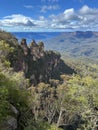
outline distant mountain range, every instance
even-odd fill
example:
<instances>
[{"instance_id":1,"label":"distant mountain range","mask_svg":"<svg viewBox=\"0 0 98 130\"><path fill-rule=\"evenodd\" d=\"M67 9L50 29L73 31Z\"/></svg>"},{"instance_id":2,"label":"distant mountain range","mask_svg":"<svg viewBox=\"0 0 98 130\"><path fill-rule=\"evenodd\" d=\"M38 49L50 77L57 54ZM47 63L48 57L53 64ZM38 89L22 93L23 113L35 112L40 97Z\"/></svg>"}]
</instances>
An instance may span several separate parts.
<instances>
[{"instance_id":1,"label":"distant mountain range","mask_svg":"<svg viewBox=\"0 0 98 130\"><path fill-rule=\"evenodd\" d=\"M75 32L68 32L62 33L59 35L53 38L46 40L45 41L46 46L48 49L52 49L57 50L63 54L67 53L68 54L72 56L79 57L85 57L97 59L98 57L98 32L94 32L88 31L85 32L79 31Z\"/></svg>"},{"instance_id":2,"label":"distant mountain range","mask_svg":"<svg viewBox=\"0 0 98 130\"><path fill-rule=\"evenodd\" d=\"M20 39L22 38L26 38L28 42L32 40L33 39L35 39L37 41L43 41L45 45L46 48L44 49L49 50L54 50L60 52L61 54L65 54L65 53L71 56L78 57L83 57L97 59L98 57L98 32L87 31L85 32L81 31L77 31L75 32L20 32L14 33L15 36Z\"/></svg>"},{"instance_id":3,"label":"distant mountain range","mask_svg":"<svg viewBox=\"0 0 98 130\"><path fill-rule=\"evenodd\" d=\"M61 34L61 32L13 32L13 33L19 40L19 42L22 38L26 38L28 43L29 43L34 39L36 41L43 41L47 39L50 39Z\"/></svg>"}]
</instances>

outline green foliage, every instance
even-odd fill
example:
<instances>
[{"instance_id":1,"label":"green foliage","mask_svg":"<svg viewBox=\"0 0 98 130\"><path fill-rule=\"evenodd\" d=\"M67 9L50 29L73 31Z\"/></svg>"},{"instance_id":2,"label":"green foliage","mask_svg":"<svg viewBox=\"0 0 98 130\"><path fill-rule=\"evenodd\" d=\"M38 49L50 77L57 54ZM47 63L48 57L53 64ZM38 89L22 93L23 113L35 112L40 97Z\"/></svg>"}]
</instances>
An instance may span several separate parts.
<instances>
[{"instance_id":1,"label":"green foliage","mask_svg":"<svg viewBox=\"0 0 98 130\"><path fill-rule=\"evenodd\" d=\"M95 107L98 107L98 93L97 95L98 89L98 85L97 80L90 76L85 76L85 77L78 75L69 76L65 75L63 75L61 76L62 80L62 83L58 82L56 83L58 84L53 83L56 81L52 80L51 81L49 86L49 84L41 83L36 86L37 87L32 87L28 89L30 91L32 99L32 109L34 113L34 116L35 120L41 119L45 117L46 117L48 122L51 123L56 123L56 127L57 127L61 124L73 124L73 125L76 129L77 127L82 129L85 125L85 129L91 128L95 128L94 121L97 123L97 120L92 121L93 117L95 119L97 118L95 109ZM78 115L76 119L75 120L76 115ZM79 120L78 118L79 115Z\"/></svg>"},{"instance_id":2,"label":"green foliage","mask_svg":"<svg viewBox=\"0 0 98 130\"><path fill-rule=\"evenodd\" d=\"M57 126L53 124L53 126L52 124L48 130L63 130L61 128L57 128Z\"/></svg>"},{"instance_id":3,"label":"green foliage","mask_svg":"<svg viewBox=\"0 0 98 130\"><path fill-rule=\"evenodd\" d=\"M32 121L34 122L30 121L29 122L28 126L23 130L53 130L48 128L50 128L50 126L47 122L41 121L36 121L38 122Z\"/></svg>"},{"instance_id":4,"label":"green foliage","mask_svg":"<svg viewBox=\"0 0 98 130\"><path fill-rule=\"evenodd\" d=\"M57 128L56 124L52 124L51 126L48 122L43 121L39 121L39 119L36 123L34 120L32 121L33 120L29 121L29 123L27 127L26 126L24 130L63 130L61 128Z\"/></svg>"},{"instance_id":5,"label":"green foliage","mask_svg":"<svg viewBox=\"0 0 98 130\"><path fill-rule=\"evenodd\" d=\"M25 63L30 66L29 67L26 73L27 77L31 78L30 80L34 80L38 81L42 78L43 80L45 76L47 77L48 73L50 72L52 62L51 61L48 67L47 72L43 71L47 61L47 59L50 61L52 57L54 61L56 57L58 60L60 56L59 54L55 55L55 53L51 51L45 53L45 58L39 59L36 61L29 62L32 58L33 57L24 56L22 48L18 46L16 48L9 46L11 45L3 40L1 41L0 42L0 125L9 115L13 115L13 113L11 109L11 105L13 105L19 112L19 121L18 119L19 130L23 129L26 130L60 130L58 127L63 124L69 125L70 124L77 130L94 130L98 128L97 123L98 125L98 65L94 64L86 64L82 63L78 64L77 62L73 64L66 65L67 69L70 65L77 71L77 74L69 75L61 75L59 79L57 80L51 79L50 78L48 83L45 83L41 82L39 84L35 83L37 85L29 87L29 83L29 79L26 79L24 74L23 72L19 72L17 73L13 71L14 70L10 68L10 61L12 66L18 67L18 63L17 61L20 61L19 63L24 63L20 60L21 59L25 61ZM55 79L55 74L58 78L59 74L56 70L54 77ZM40 47L44 44L40 43ZM21 54L21 58L20 59L19 58L20 53ZM65 72L62 65L63 72ZM70 68L66 70L69 72ZM33 71L34 75L31 75ZM64 63L63 64L65 67Z\"/></svg>"},{"instance_id":6,"label":"green foliage","mask_svg":"<svg viewBox=\"0 0 98 130\"><path fill-rule=\"evenodd\" d=\"M13 47L9 47L11 46L6 42L2 40L0 42L0 52L1 56L6 56L11 52L13 52L14 48Z\"/></svg>"},{"instance_id":7,"label":"green foliage","mask_svg":"<svg viewBox=\"0 0 98 130\"><path fill-rule=\"evenodd\" d=\"M2 123L2 122L7 116L10 112L9 107L10 109L10 105L8 101L7 100L8 94L8 90L5 88L1 88L0 86L0 123Z\"/></svg>"},{"instance_id":8,"label":"green foliage","mask_svg":"<svg viewBox=\"0 0 98 130\"><path fill-rule=\"evenodd\" d=\"M4 121L2 120L5 120L8 115L11 115L12 111L11 113L11 104L13 104L19 112L25 112L29 103L28 102L28 96L29 96L26 90L24 89L21 90L19 85L18 87L17 84L17 80L11 79L10 79L4 75L4 74L0 72L0 123Z\"/></svg>"},{"instance_id":9,"label":"green foliage","mask_svg":"<svg viewBox=\"0 0 98 130\"><path fill-rule=\"evenodd\" d=\"M9 93L8 97L9 95L9 100L11 104L12 104L20 111L24 112L26 110L28 102L27 99L28 95L26 91L24 90L19 90L13 87L9 87L8 89Z\"/></svg>"},{"instance_id":10,"label":"green foliage","mask_svg":"<svg viewBox=\"0 0 98 130\"><path fill-rule=\"evenodd\" d=\"M74 76L69 82L71 84L69 84L71 92L70 94L71 98L73 98L76 102L77 100L77 105L78 105L77 109L76 109L78 113L81 113L82 119L85 122L78 127L82 130L86 130L95 129L97 126L97 120L98 120L97 116L98 112L94 109L97 108L98 108L98 100L95 99L98 99L98 95L96 93L98 90L98 84L97 79L95 79L90 76L82 77L78 76Z\"/></svg>"},{"instance_id":11,"label":"green foliage","mask_svg":"<svg viewBox=\"0 0 98 130\"><path fill-rule=\"evenodd\" d=\"M4 65L6 67L10 67L10 63L8 59L7 60L7 56L10 54L8 53L12 53L14 49L13 47L9 47L11 46L6 42L3 40L1 40L0 43L0 60Z\"/></svg>"}]
</instances>

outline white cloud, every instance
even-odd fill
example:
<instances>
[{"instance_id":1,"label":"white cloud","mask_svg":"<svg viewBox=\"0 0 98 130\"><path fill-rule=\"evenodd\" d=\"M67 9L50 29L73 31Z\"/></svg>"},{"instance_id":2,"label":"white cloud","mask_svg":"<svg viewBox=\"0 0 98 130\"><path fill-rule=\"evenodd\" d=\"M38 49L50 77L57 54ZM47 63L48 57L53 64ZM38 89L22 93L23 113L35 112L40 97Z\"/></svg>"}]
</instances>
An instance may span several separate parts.
<instances>
[{"instance_id":1,"label":"white cloud","mask_svg":"<svg viewBox=\"0 0 98 130\"><path fill-rule=\"evenodd\" d=\"M90 8L86 5L84 5L81 9L76 11L72 8L71 9L67 9L62 13L58 15L52 15L51 14L50 19L52 19L51 26L55 28L57 27L60 28L66 28L64 29L68 28L80 30L86 30L93 29L91 30L97 29L98 31L98 9Z\"/></svg>"},{"instance_id":2,"label":"white cloud","mask_svg":"<svg viewBox=\"0 0 98 130\"><path fill-rule=\"evenodd\" d=\"M68 19L73 19L77 16L76 15L73 8L69 9L68 9L64 11L64 17L67 21L67 19L70 20Z\"/></svg>"},{"instance_id":3,"label":"white cloud","mask_svg":"<svg viewBox=\"0 0 98 130\"><path fill-rule=\"evenodd\" d=\"M39 20L45 20L45 17L43 16L39 16Z\"/></svg>"},{"instance_id":4,"label":"white cloud","mask_svg":"<svg viewBox=\"0 0 98 130\"><path fill-rule=\"evenodd\" d=\"M74 13L74 9L72 8L70 9L68 9L64 11L64 13L65 15L69 13L69 14L73 15Z\"/></svg>"},{"instance_id":5,"label":"white cloud","mask_svg":"<svg viewBox=\"0 0 98 130\"><path fill-rule=\"evenodd\" d=\"M87 14L93 11L94 10L90 9L87 5L85 5L80 9L80 13L83 14Z\"/></svg>"},{"instance_id":6,"label":"white cloud","mask_svg":"<svg viewBox=\"0 0 98 130\"><path fill-rule=\"evenodd\" d=\"M47 19L46 20L44 16L40 16L39 19L34 21L35 24L36 22L36 27L47 28L49 25L50 23Z\"/></svg>"},{"instance_id":7,"label":"white cloud","mask_svg":"<svg viewBox=\"0 0 98 130\"><path fill-rule=\"evenodd\" d=\"M47 18L46 20L44 16L40 16L39 19L35 20L37 19L33 19L29 17L27 17L23 15L19 14L12 14L14 15L4 17L1 21L0 19L0 26L4 28L7 27L15 29L19 28L19 31L21 27L23 30L31 30L32 28L32 30L36 28L47 28L49 25Z\"/></svg>"},{"instance_id":8,"label":"white cloud","mask_svg":"<svg viewBox=\"0 0 98 130\"><path fill-rule=\"evenodd\" d=\"M59 5L51 5L47 6L49 5L45 5L41 7L41 12L44 13L48 11L49 10L56 10L60 9Z\"/></svg>"},{"instance_id":9,"label":"white cloud","mask_svg":"<svg viewBox=\"0 0 98 130\"><path fill-rule=\"evenodd\" d=\"M84 6L79 10L79 14L81 17L81 19L80 26L88 29L93 29L93 30L97 29L98 31L98 9L92 8L90 8L86 5Z\"/></svg>"},{"instance_id":10,"label":"white cloud","mask_svg":"<svg viewBox=\"0 0 98 130\"><path fill-rule=\"evenodd\" d=\"M23 15L19 14L8 16L7 16L0 20L0 26L5 27L7 26L15 28L15 27L20 28L21 26L26 30L42 29L46 30L50 28L51 29L57 29L62 30L66 29L81 30L97 30L98 32L98 9L91 8L86 5L84 5L81 9L77 10L73 9L75 8L67 9L63 12L57 15L52 14L47 18L44 16L39 16L39 18L38 19L34 19L30 17L27 17ZM49 7L45 6L42 11L43 12L47 11L48 10L55 10L56 8L52 6Z\"/></svg>"},{"instance_id":11,"label":"white cloud","mask_svg":"<svg viewBox=\"0 0 98 130\"><path fill-rule=\"evenodd\" d=\"M12 14L14 15L4 17L1 21L0 19L0 25L7 26L35 26L34 21L34 20L29 17L27 17L23 15L17 14Z\"/></svg>"},{"instance_id":12,"label":"white cloud","mask_svg":"<svg viewBox=\"0 0 98 130\"><path fill-rule=\"evenodd\" d=\"M79 10L80 14L82 14L87 15L85 14L89 15L93 14L91 15L95 14L93 15L98 14L98 9L94 9L90 8L86 5L85 5Z\"/></svg>"},{"instance_id":13,"label":"white cloud","mask_svg":"<svg viewBox=\"0 0 98 130\"><path fill-rule=\"evenodd\" d=\"M35 8L31 5L24 5L25 8L29 9L33 9Z\"/></svg>"},{"instance_id":14,"label":"white cloud","mask_svg":"<svg viewBox=\"0 0 98 130\"><path fill-rule=\"evenodd\" d=\"M75 12L73 8L69 9L66 10L62 13L56 16L57 15L52 15L51 14L50 19L52 19L52 22L56 24L54 25L57 26L64 27L64 28L68 25L70 24L68 23L73 23L71 22L75 23L80 20L80 16L78 16Z\"/></svg>"}]
</instances>

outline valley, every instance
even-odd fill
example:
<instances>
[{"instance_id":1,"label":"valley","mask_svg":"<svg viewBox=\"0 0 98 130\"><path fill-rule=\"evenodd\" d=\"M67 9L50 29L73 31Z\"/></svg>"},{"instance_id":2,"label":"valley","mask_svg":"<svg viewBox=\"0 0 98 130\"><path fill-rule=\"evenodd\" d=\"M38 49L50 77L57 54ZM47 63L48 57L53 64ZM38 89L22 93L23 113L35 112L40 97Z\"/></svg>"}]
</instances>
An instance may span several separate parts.
<instances>
[{"instance_id":1,"label":"valley","mask_svg":"<svg viewBox=\"0 0 98 130\"><path fill-rule=\"evenodd\" d=\"M98 48L98 32L87 31L83 32L81 31L78 31L74 32L34 32L36 33L28 32L23 32L17 33L19 32L13 33L16 37L20 39L25 37L27 39L27 43L28 43L33 39L35 39L37 41L43 41L45 45L45 49L48 50L52 50L57 51L63 55L69 55L71 57L84 58L88 58L89 60L89 58L93 60L96 60L97 62L98 56L98 52L97 54Z\"/></svg>"}]
</instances>

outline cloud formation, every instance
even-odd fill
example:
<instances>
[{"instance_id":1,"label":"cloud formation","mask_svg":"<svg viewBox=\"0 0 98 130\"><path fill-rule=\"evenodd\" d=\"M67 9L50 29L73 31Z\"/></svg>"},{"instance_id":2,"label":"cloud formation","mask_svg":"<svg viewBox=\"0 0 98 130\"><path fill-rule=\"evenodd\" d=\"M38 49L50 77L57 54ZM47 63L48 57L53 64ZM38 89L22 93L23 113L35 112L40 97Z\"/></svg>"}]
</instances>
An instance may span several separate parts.
<instances>
[{"instance_id":1,"label":"cloud formation","mask_svg":"<svg viewBox=\"0 0 98 130\"><path fill-rule=\"evenodd\" d=\"M27 17L23 15L18 14L14 14L14 15L4 17L3 20L0 20L0 25L3 26L34 26L36 25L32 22L35 21L29 17Z\"/></svg>"},{"instance_id":2,"label":"cloud formation","mask_svg":"<svg viewBox=\"0 0 98 130\"><path fill-rule=\"evenodd\" d=\"M66 28L64 29L69 28L79 30L95 30L97 29L98 31L98 9L89 8L87 5L84 5L80 10L76 11L72 8L71 9L67 9L62 13L58 15L51 15L50 18L52 19L51 26L55 28L57 27L62 28Z\"/></svg>"},{"instance_id":3,"label":"cloud formation","mask_svg":"<svg viewBox=\"0 0 98 130\"><path fill-rule=\"evenodd\" d=\"M56 10L60 9L59 5L51 5L47 6L49 5L45 5L41 7L41 12L44 13L50 10Z\"/></svg>"},{"instance_id":4,"label":"cloud formation","mask_svg":"<svg viewBox=\"0 0 98 130\"><path fill-rule=\"evenodd\" d=\"M48 16L48 18L44 17L46 16L40 15L38 19L34 19L30 17L25 16L20 14L14 14L10 16L7 16L0 20L0 26L6 27L15 27L19 28L21 26L26 29L30 30L37 29L53 29L55 31L57 29L62 30L60 31L65 30L66 32L66 29L77 30L94 30L98 31L98 9L91 8L86 5L83 6L83 7L78 10L76 10L73 8L67 9L63 12L57 15L51 14L53 15ZM44 12L48 10L57 9L57 7L53 6L48 6L50 7L44 6L44 8L42 8L42 12Z\"/></svg>"},{"instance_id":5,"label":"cloud formation","mask_svg":"<svg viewBox=\"0 0 98 130\"><path fill-rule=\"evenodd\" d=\"M31 5L24 5L25 8L29 9L33 9L35 8Z\"/></svg>"},{"instance_id":6,"label":"cloud formation","mask_svg":"<svg viewBox=\"0 0 98 130\"><path fill-rule=\"evenodd\" d=\"M41 13L46 13L47 11L51 11L60 9L59 3L58 5L59 0L41 0L41 3L42 1L45 5L42 6L40 10Z\"/></svg>"}]
</instances>

